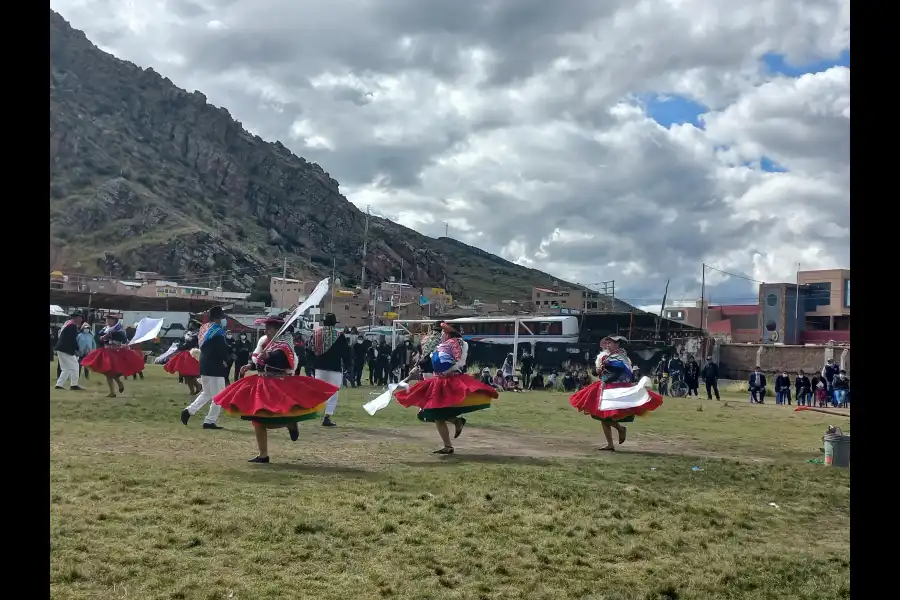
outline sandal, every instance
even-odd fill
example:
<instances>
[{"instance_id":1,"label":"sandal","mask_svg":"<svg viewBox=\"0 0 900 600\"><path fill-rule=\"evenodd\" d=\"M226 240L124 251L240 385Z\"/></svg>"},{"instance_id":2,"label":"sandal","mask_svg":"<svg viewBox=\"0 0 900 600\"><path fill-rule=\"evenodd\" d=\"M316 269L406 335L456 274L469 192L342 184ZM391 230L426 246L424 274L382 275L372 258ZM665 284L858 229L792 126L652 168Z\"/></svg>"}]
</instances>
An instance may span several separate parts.
<instances>
[{"instance_id":1,"label":"sandal","mask_svg":"<svg viewBox=\"0 0 900 600\"><path fill-rule=\"evenodd\" d=\"M112 393L109 394L105 397L108 398L115 398L117 397L116 394Z\"/></svg>"},{"instance_id":2,"label":"sandal","mask_svg":"<svg viewBox=\"0 0 900 600\"><path fill-rule=\"evenodd\" d=\"M455 428L454 439L458 438L462 432L467 422L465 418L457 417L455 424Z\"/></svg>"},{"instance_id":3,"label":"sandal","mask_svg":"<svg viewBox=\"0 0 900 600\"><path fill-rule=\"evenodd\" d=\"M615 452L615 448L612 446L607 446L609 447L604 447L599 449L599 451L602 451Z\"/></svg>"},{"instance_id":4,"label":"sandal","mask_svg":"<svg viewBox=\"0 0 900 600\"><path fill-rule=\"evenodd\" d=\"M452 447L444 447L442 448L434 451L431 453L436 454L448 455L454 453L454 448Z\"/></svg>"}]
</instances>

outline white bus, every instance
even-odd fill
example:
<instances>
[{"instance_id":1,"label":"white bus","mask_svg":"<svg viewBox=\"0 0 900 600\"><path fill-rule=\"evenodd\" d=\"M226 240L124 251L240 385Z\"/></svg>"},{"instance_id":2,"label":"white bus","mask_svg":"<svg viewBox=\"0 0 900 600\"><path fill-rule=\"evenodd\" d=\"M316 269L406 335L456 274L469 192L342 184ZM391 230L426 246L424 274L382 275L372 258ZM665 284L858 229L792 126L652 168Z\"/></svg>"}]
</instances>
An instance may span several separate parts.
<instances>
[{"instance_id":1,"label":"white bus","mask_svg":"<svg viewBox=\"0 0 900 600\"><path fill-rule=\"evenodd\" d=\"M576 316L530 316L526 317L470 317L453 319L446 321L456 327L465 340L489 343L513 344L516 340L516 325L518 321L518 343L544 342L555 343L577 343L579 339L579 322Z\"/></svg>"}]
</instances>

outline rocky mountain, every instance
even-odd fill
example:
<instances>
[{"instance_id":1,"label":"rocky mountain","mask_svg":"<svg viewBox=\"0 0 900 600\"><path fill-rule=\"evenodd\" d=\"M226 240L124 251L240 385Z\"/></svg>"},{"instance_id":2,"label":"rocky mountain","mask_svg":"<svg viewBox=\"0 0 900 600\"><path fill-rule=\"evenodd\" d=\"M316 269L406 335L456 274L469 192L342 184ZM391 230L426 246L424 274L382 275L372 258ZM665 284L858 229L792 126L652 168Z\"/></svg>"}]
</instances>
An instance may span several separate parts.
<instances>
[{"instance_id":1,"label":"rocky mountain","mask_svg":"<svg viewBox=\"0 0 900 600\"><path fill-rule=\"evenodd\" d=\"M319 166L293 154L281 142L269 143L247 132L225 109L212 106L200 92L186 92L152 69L144 69L101 51L59 15L51 11L50 156L51 266L81 273L131 276L135 270L153 270L169 276L212 276L228 290L267 289L269 275L281 273L282 260L287 256L292 276L330 276L333 262L345 283L359 282L366 215L340 194L339 183ZM552 285L556 278L447 238L432 239L388 220L372 217L370 222L367 265L369 280L378 281L401 274L415 286L446 285L456 298L489 300L530 298L532 285Z\"/></svg>"}]
</instances>

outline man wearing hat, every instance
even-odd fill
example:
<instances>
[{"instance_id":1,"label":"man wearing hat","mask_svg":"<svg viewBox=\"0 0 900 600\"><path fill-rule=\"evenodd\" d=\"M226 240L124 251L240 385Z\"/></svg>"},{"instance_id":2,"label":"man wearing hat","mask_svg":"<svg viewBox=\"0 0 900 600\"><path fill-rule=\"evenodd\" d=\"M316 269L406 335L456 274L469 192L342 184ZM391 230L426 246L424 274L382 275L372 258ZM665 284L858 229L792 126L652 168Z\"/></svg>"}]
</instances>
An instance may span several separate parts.
<instances>
[{"instance_id":1,"label":"man wearing hat","mask_svg":"<svg viewBox=\"0 0 900 600\"><path fill-rule=\"evenodd\" d=\"M229 367L228 363L231 351L225 337L227 320L224 310L220 307L215 307L209 310L209 321L202 326L198 335L200 375L202 390L193 402L181 412L181 421L185 426L191 417L225 388ZM212 403L203 424L203 429L223 429L216 423L222 408L218 404Z\"/></svg>"},{"instance_id":2,"label":"man wearing hat","mask_svg":"<svg viewBox=\"0 0 900 600\"><path fill-rule=\"evenodd\" d=\"M78 351L77 337L84 318L80 311L74 311L60 330L58 336L58 340L55 348L61 372L54 389L64 389L64 383L68 380L70 384L70 390L81 390L78 384L80 367L77 357Z\"/></svg>"}]
</instances>

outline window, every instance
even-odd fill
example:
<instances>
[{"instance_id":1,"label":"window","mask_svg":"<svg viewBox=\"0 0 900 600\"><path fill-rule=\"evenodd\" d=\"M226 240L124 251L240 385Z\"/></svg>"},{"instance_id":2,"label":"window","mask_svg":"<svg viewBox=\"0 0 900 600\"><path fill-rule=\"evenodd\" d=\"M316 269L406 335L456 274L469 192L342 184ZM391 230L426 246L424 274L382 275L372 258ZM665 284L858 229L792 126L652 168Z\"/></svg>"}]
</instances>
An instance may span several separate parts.
<instances>
[{"instance_id":1,"label":"window","mask_svg":"<svg viewBox=\"0 0 900 600\"><path fill-rule=\"evenodd\" d=\"M844 307L850 308L850 279L845 279L843 283L844 283Z\"/></svg>"},{"instance_id":2,"label":"window","mask_svg":"<svg viewBox=\"0 0 900 600\"><path fill-rule=\"evenodd\" d=\"M674 320L684 320L684 311L678 311L667 311L666 318Z\"/></svg>"},{"instance_id":3,"label":"window","mask_svg":"<svg viewBox=\"0 0 900 600\"><path fill-rule=\"evenodd\" d=\"M818 306L827 306L831 304L831 295L832 291L830 282L812 283L807 285L804 302L804 308L805 312L815 312Z\"/></svg>"},{"instance_id":4,"label":"window","mask_svg":"<svg viewBox=\"0 0 900 600\"><path fill-rule=\"evenodd\" d=\"M768 294L766 298L766 302L768 306L773 307L777 306L778 302L778 298L776 294Z\"/></svg>"}]
</instances>

